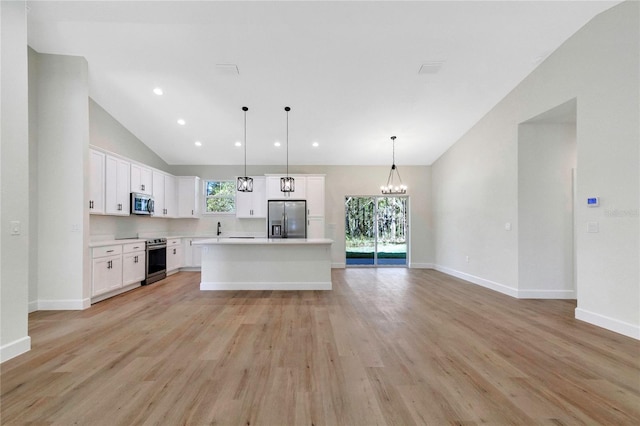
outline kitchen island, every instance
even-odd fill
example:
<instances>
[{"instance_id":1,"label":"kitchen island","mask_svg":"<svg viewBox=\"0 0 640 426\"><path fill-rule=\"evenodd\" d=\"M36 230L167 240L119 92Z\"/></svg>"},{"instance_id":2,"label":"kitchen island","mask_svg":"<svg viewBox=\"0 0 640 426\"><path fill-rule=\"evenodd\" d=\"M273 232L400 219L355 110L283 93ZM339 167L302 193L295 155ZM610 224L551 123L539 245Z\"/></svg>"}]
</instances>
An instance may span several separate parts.
<instances>
[{"instance_id":1,"label":"kitchen island","mask_svg":"<svg viewBox=\"0 0 640 426\"><path fill-rule=\"evenodd\" d=\"M333 241L329 239L307 239L229 238L212 238L193 242L193 244L203 246L202 251L201 279L200 290L331 290L331 245Z\"/></svg>"}]
</instances>

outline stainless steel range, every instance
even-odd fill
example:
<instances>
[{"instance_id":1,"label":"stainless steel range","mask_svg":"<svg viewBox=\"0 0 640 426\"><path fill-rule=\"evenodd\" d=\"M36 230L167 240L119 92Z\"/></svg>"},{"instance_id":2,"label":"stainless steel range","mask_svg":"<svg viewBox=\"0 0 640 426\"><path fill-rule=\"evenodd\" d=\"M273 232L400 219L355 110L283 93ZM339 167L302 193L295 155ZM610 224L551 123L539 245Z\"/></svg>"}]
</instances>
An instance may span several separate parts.
<instances>
[{"instance_id":1,"label":"stainless steel range","mask_svg":"<svg viewBox=\"0 0 640 426\"><path fill-rule=\"evenodd\" d=\"M163 279L166 277L166 256L167 238L156 238L146 240L146 278L141 285L147 285Z\"/></svg>"}]
</instances>

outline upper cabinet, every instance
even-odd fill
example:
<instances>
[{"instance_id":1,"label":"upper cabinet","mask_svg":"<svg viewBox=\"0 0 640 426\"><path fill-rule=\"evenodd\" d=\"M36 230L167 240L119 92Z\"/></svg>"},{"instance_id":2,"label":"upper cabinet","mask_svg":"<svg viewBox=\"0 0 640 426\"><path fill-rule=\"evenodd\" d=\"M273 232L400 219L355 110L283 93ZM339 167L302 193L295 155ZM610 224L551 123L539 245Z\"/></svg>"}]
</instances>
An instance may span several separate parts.
<instances>
[{"instance_id":1,"label":"upper cabinet","mask_svg":"<svg viewBox=\"0 0 640 426\"><path fill-rule=\"evenodd\" d=\"M105 154L101 152L93 150L90 150L90 178L89 209L90 214L105 214Z\"/></svg>"},{"instance_id":2,"label":"upper cabinet","mask_svg":"<svg viewBox=\"0 0 640 426\"><path fill-rule=\"evenodd\" d=\"M236 192L236 218L266 218L267 214L266 191L266 177L253 177L253 192Z\"/></svg>"},{"instance_id":3,"label":"upper cabinet","mask_svg":"<svg viewBox=\"0 0 640 426\"><path fill-rule=\"evenodd\" d=\"M267 176L267 200L302 200L306 199L306 176L289 175L294 178L294 192L282 192L280 189L280 180L281 176Z\"/></svg>"},{"instance_id":4,"label":"upper cabinet","mask_svg":"<svg viewBox=\"0 0 640 426\"><path fill-rule=\"evenodd\" d=\"M162 173L161 172L153 171L152 178L154 204L154 217L165 217L163 218L177 217L176 182L176 177Z\"/></svg>"},{"instance_id":5,"label":"upper cabinet","mask_svg":"<svg viewBox=\"0 0 640 426\"><path fill-rule=\"evenodd\" d=\"M154 200L154 212L153 217L174 218L199 218L201 212L202 194L201 181L199 177L191 176L177 177L126 158L97 149L89 148L89 171L90 183L89 198L87 202L90 214L122 215L130 215L131 192L152 196Z\"/></svg>"},{"instance_id":6,"label":"upper cabinet","mask_svg":"<svg viewBox=\"0 0 640 426\"><path fill-rule=\"evenodd\" d=\"M183 176L177 177L178 195L178 208L177 217L182 218L199 218L201 206L201 198L200 194L202 193L200 178L195 176Z\"/></svg>"},{"instance_id":7,"label":"upper cabinet","mask_svg":"<svg viewBox=\"0 0 640 426\"><path fill-rule=\"evenodd\" d=\"M151 169L139 164L131 163L131 182L130 191L133 192L149 195L153 195L152 186L152 175L153 173Z\"/></svg>"},{"instance_id":8,"label":"upper cabinet","mask_svg":"<svg viewBox=\"0 0 640 426\"><path fill-rule=\"evenodd\" d=\"M306 176L306 198L307 202L308 216L313 217L315 216L320 217L325 217L325 176Z\"/></svg>"},{"instance_id":9,"label":"upper cabinet","mask_svg":"<svg viewBox=\"0 0 640 426\"><path fill-rule=\"evenodd\" d=\"M130 209L130 162L124 160L110 155L106 155L105 170L105 213L112 215L129 215Z\"/></svg>"}]
</instances>

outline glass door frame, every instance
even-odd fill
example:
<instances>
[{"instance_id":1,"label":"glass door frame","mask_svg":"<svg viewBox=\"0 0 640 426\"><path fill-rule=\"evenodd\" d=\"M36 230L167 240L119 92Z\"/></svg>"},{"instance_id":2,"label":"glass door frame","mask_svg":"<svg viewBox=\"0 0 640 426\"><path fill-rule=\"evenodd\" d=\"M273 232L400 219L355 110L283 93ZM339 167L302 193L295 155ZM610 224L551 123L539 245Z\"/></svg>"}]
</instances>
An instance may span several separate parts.
<instances>
[{"instance_id":1,"label":"glass door frame","mask_svg":"<svg viewBox=\"0 0 640 426\"><path fill-rule=\"evenodd\" d=\"M345 248L344 252L345 256L345 268L359 267L368 268L374 267L397 268L409 268L410 262L410 238L411 232L410 199L410 195L393 194L388 195L345 195L345 202L347 198L372 198L374 202L374 241L373 264L357 264L349 265L347 261L346 252L347 245L346 241L347 235L347 229L344 230L345 242ZM406 223L406 251L405 258L406 262L403 264L386 264L380 265L378 262L378 243L379 239L378 224L378 200L381 198L402 198L406 199ZM347 211L345 207L344 217L346 218Z\"/></svg>"}]
</instances>

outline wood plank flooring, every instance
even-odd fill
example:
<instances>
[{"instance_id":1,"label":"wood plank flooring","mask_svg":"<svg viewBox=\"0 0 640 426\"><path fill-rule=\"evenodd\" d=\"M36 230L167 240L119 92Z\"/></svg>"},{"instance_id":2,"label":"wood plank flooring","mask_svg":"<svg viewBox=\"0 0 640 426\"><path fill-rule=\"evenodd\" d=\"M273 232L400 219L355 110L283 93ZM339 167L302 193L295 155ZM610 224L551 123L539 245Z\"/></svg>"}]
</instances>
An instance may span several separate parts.
<instances>
[{"instance_id":1,"label":"wood plank flooring","mask_svg":"<svg viewBox=\"0 0 640 426\"><path fill-rule=\"evenodd\" d=\"M1 365L1 424L170 425L445 425L506 424L529 425L640 425L640 342L573 319L575 302L563 300L517 300L431 270L387 269L333 270L334 291L237 291L199 292L199 273L182 272L162 281L97 304L84 311L39 311L30 315L29 331L33 350Z\"/></svg>"}]
</instances>

